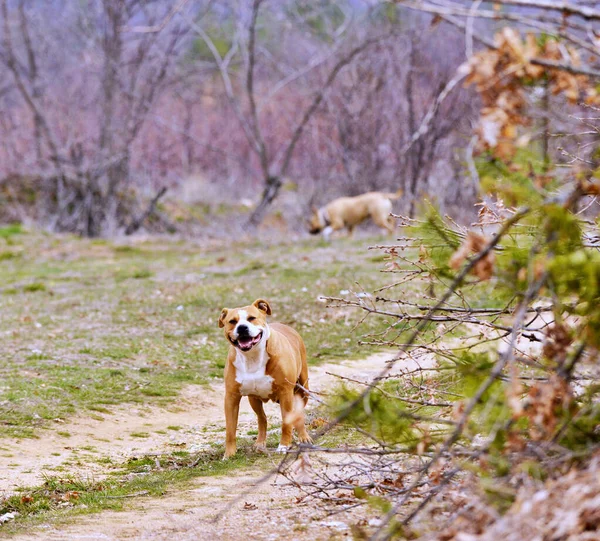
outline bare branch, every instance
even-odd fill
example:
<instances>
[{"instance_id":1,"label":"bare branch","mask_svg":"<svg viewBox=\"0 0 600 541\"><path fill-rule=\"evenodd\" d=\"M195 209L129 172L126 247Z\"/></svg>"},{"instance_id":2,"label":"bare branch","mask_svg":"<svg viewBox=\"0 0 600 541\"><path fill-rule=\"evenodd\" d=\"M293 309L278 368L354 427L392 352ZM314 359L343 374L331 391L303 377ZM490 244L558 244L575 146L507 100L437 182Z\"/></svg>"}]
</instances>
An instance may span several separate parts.
<instances>
[{"instance_id":1,"label":"bare branch","mask_svg":"<svg viewBox=\"0 0 600 541\"><path fill-rule=\"evenodd\" d=\"M14 51L12 39L12 32L10 26L7 4L7 0L2 0L0 7L3 19L4 38L3 43L7 57L6 61L9 69L12 74L18 89L25 102L31 111L35 120L39 125L46 138L46 141L50 149L54 164L59 172L62 168L58 159L60 155L57 143L49 127L47 120L38 104L35 96L27 88L18 68L18 65Z\"/></svg>"},{"instance_id":2,"label":"bare branch","mask_svg":"<svg viewBox=\"0 0 600 541\"><path fill-rule=\"evenodd\" d=\"M595 9L584 5L578 5L574 3L557 0L494 0L499 4L520 6L530 8L536 8L559 12L560 15L576 15L588 20L600 20L600 10Z\"/></svg>"},{"instance_id":3,"label":"bare branch","mask_svg":"<svg viewBox=\"0 0 600 541\"><path fill-rule=\"evenodd\" d=\"M495 20L504 20L519 23L548 33L552 35L557 35L570 42L595 55L598 55L598 47L583 40L573 32L568 32L564 30L558 25L544 22L534 17L529 17L507 12L500 12L485 10L479 10L473 13L468 9L455 4L438 4L423 2L416 2L412 0L398 0L398 4L413 10L448 16L474 17Z\"/></svg>"},{"instance_id":4,"label":"bare branch","mask_svg":"<svg viewBox=\"0 0 600 541\"><path fill-rule=\"evenodd\" d=\"M254 76L256 48L256 27L260 6L263 0L254 0L250 25L249 30L248 55L248 61L246 77L246 94L247 92L250 108L250 122L252 127L254 138L257 144L259 157L263 174L266 179L269 175L269 160L263 136L260 127L254 91Z\"/></svg>"},{"instance_id":5,"label":"bare branch","mask_svg":"<svg viewBox=\"0 0 600 541\"><path fill-rule=\"evenodd\" d=\"M169 13L165 16L161 22L157 24L149 26L124 26L120 29L125 32L129 32L145 34L152 33L159 33L166 27L176 14L182 10L189 1L190 0L179 0L179 2L173 6ZM206 9L208 10L214 0L210 0Z\"/></svg>"},{"instance_id":6,"label":"bare branch","mask_svg":"<svg viewBox=\"0 0 600 541\"><path fill-rule=\"evenodd\" d=\"M162 187L150 202L146 210L138 217L133 220L127 227L125 231L125 235L130 235L137 231L141 227L143 223L155 210L159 200L167 191L167 187Z\"/></svg>"},{"instance_id":7,"label":"bare branch","mask_svg":"<svg viewBox=\"0 0 600 541\"><path fill-rule=\"evenodd\" d=\"M232 83L228 71L228 64L231 58L238 50L238 43L235 38L228 52L223 59L220 54L212 39L206 33L203 28L196 24L195 22L188 19L188 23L207 45L216 62L225 90L228 99L243 130L248 142L256 153L260 155L261 150L259 142L256 139L252 128L242 112L234 92Z\"/></svg>"},{"instance_id":8,"label":"bare branch","mask_svg":"<svg viewBox=\"0 0 600 541\"><path fill-rule=\"evenodd\" d=\"M320 104L326 92L333 83L341 70L346 66L352 62L355 57L373 45L378 43L387 38L389 36L381 36L376 38L368 39L354 48L337 62L330 72L324 84L316 94L297 125L293 133L292 138L285 151L280 170L280 176L285 175L296 145L299 140L306 125Z\"/></svg>"}]
</instances>

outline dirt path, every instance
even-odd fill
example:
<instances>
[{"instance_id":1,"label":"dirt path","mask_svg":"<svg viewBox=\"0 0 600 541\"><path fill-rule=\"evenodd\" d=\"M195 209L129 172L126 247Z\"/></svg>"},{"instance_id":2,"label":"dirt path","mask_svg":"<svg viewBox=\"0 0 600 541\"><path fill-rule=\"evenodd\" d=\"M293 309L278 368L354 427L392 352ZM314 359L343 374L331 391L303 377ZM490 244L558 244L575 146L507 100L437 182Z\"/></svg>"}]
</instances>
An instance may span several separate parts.
<instances>
[{"instance_id":1,"label":"dirt path","mask_svg":"<svg viewBox=\"0 0 600 541\"><path fill-rule=\"evenodd\" d=\"M177 401L165 408L123 406L100 418L81 417L57 425L56 429L45 431L38 440L4 441L0 458L0 491L6 495L20 485L35 485L40 483L44 474L56 474L62 467L72 475L101 477L105 471L98 459L107 457L121 461L133 456L170 452L175 447L195 452L207 447L213 442L223 440L224 424L222 409L223 384L209 386L187 386ZM217 511L225 506L244 487L252 486L263 474L258 473L232 477L225 476L196 479L189 490L170 493L159 499L137 499L130 510L116 513L108 512L79 518L77 524L56 530L43 528L37 533L14 539L67 539L106 540L129 539L240 539L240 532L252 533L252 539L279 539L286 530L286 539L329 539L333 533L346 534L356 516L319 521L312 520L315 510L293 504L298 495L295 488L281 485L282 479L258 486L248 501L241 502L217 524L211 521ZM321 392L334 386L337 379L333 374L367 382L383 368L391 354L376 354L364 360L325 364L311 368L310 383L314 391ZM257 421L245 399L241 408L238 436L243 436ZM268 403L267 414L270 421L279 423L279 407ZM401 368L411 368L406 362Z\"/></svg>"},{"instance_id":2,"label":"dirt path","mask_svg":"<svg viewBox=\"0 0 600 541\"><path fill-rule=\"evenodd\" d=\"M119 512L110 511L78 518L76 523L60 527L42 527L25 535L13 537L13 541L43 540L48 541L78 540L95 541L139 540L166 541L201 541L224 540L237 541L242 539L263 540L329 540L350 534L350 525L357 521L356 517L341 515L334 518L315 518L315 509L307 504L301 505L294 504L299 492L288 486L279 486L275 483L267 483L254 487L252 494L236 505L220 520L215 520L216 513L227 505L235 491L252 485L262 474L257 472L233 477L211 477L196 481L189 490L168 493L159 499L137 499L130 509Z\"/></svg>"}]
</instances>

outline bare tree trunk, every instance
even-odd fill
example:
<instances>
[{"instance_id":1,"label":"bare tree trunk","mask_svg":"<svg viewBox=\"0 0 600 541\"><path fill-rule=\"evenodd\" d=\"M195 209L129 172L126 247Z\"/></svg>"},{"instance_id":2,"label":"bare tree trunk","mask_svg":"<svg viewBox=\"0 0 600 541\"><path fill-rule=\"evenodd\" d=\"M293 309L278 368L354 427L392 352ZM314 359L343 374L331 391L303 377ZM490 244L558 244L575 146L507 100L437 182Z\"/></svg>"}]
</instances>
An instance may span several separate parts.
<instances>
[{"instance_id":1,"label":"bare tree trunk","mask_svg":"<svg viewBox=\"0 0 600 541\"><path fill-rule=\"evenodd\" d=\"M549 139L550 135L549 131L550 119L550 108L549 104L550 96L548 81L546 80L543 87L542 106L543 115L542 124L542 149L543 169L546 173L550 167L549 144Z\"/></svg>"},{"instance_id":2,"label":"bare tree trunk","mask_svg":"<svg viewBox=\"0 0 600 541\"><path fill-rule=\"evenodd\" d=\"M102 106L102 120L99 139L100 143L100 152L106 161L111 161L117 152L115 137L115 120L117 113L116 95L118 90L119 67L121 63L123 51L123 40L122 31L124 19L124 4L118 0L103 0L103 6L106 19L106 30L103 37L102 47L104 54L104 62L102 84L103 101ZM94 237L101 235L102 224L106 219L112 205L112 199L118 186L126 176L128 169L123 160L118 160L106 169L106 186L102 190L102 183L98 184L94 182L91 188L94 203L89 210L87 236Z\"/></svg>"},{"instance_id":3,"label":"bare tree trunk","mask_svg":"<svg viewBox=\"0 0 600 541\"><path fill-rule=\"evenodd\" d=\"M27 16L25 10L24 0L20 0L18 9L19 11L19 23L21 34L26 50L28 78L30 83L32 97L36 102L40 96L40 88L38 78L38 68L32 42ZM39 163L42 159L42 119L38 113L34 113L34 137L36 156Z\"/></svg>"},{"instance_id":4,"label":"bare tree trunk","mask_svg":"<svg viewBox=\"0 0 600 541\"><path fill-rule=\"evenodd\" d=\"M125 231L125 235L130 235L137 231L141 227L143 223L155 210L159 200L167 191L167 187L162 187L152 200L150 202L146 210L138 217L133 220L127 227Z\"/></svg>"},{"instance_id":5,"label":"bare tree trunk","mask_svg":"<svg viewBox=\"0 0 600 541\"><path fill-rule=\"evenodd\" d=\"M414 94L414 86L415 56L415 38L411 33L410 40L409 65L407 76L407 83L406 87L407 93L408 119L410 133L415 133L417 127ZM421 152L422 146L421 141L418 141L409 156L409 170L410 174L409 189L410 204L409 209L409 217L414 218L416 193L419 177L419 165L421 161Z\"/></svg>"},{"instance_id":6,"label":"bare tree trunk","mask_svg":"<svg viewBox=\"0 0 600 541\"><path fill-rule=\"evenodd\" d=\"M274 176L270 176L265 180L265 184L259 204L253 212L248 220L247 224L250 226L255 227L259 225L264 217L265 213L268 208L276 198L282 185L281 177Z\"/></svg>"}]
</instances>

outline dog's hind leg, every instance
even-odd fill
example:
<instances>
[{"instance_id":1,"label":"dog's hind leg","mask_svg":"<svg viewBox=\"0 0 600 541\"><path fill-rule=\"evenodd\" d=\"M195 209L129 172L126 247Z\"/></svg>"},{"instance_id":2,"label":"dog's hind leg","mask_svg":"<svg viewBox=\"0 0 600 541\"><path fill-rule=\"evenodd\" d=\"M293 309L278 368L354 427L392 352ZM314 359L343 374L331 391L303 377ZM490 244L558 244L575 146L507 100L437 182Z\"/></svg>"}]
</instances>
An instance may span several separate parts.
<instances>
[{"instance_id":1,"label":"dog's hind leg","mask_svg":"<svg viewBox=\"0 0 600 541\"><path fill-rule=\"evenodd\" d=\"M393 218L389 214L389 212L381 211L373 215L373 219L374 223L384 231L390 234L393 234L395 228L395 224Z\"/></svg>"},{"instance_id":2,"label":"dog's hind leg","mask_svg":"<svg viewBox=\"0 0 600 541\"><path fill-rule=\"evenodd\" d=\"M385 232L391 235L392 234L394 233L395 225L393 220L391 216L389 216L385 222L384 231Z\"/></svg>"},{"instance_id":3,"label":"dog's hind leg","mask_svg":"<svg viewBox=\"0 0 600 541\"><path fill-rule=\"evenodd\" d=\"M301 410L299 411L295 411L295 420L294 427L296 430L300 442L305 443L312 443L312 439L306 430L305 421L304 408L302 402L298 399L295 406Z\"/></svg>"},{"instance_id":4,"label":"dog's hind leg","mask_svg":"<svg viewBox=\"0 0 600 541\"><path fill-rule=\"evenodd\" d=\"M387 229L390 235L394 233L396 226L396 224L393 217L392 216L388 216L387 223Z\"/></svg>"},{"instance_id":5,"label":"dog's hind leg","mask_svg":"<svg viewBox=\"0 0 600 541\"><path fill-rule=\"evenodd\" d=\"M254 396L249 396L248 398L251 406L257 416L258 422L258 435L254 446L257 451L266 452L267 418L264 411L262 400Z\"/></svg>"},{"instance_id":6,"label":"dog's hind leg","mask_svg":"<svg viewBox=\"0 0 600 541\"><path fill-rule=\"evenodd\" d=\"M297 431L298 437L301 442L307 442L311 444L312 440L307 431L305 425L305 420L304 409L307 403L309 397L308 392L309 388L308 375L308 369L305 362L303 364L303 368L297 382L298 385L295 389L295 401L294 405L295 409L295 417L294 427Z\"/></svg>"}]
</instances>

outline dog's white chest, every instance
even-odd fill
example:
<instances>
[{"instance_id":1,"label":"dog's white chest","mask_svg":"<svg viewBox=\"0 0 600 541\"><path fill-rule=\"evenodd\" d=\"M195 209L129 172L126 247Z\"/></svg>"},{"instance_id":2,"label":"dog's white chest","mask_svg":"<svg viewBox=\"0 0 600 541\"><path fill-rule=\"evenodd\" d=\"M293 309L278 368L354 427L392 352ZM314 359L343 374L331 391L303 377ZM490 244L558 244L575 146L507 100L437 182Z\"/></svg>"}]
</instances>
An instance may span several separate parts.
<instances>
[{"instance_id":1,"label":"dog's white chest","mask_svg":"<svg viewBox=\"0 0 600 541\"><path fill-rule=\"evenodd\" d=\"M236 380L240 385L240 392L243 396L254 395L267 399L272 392L273 378L265 373L267 358L266 352L261 352L257 359L249 359L238 352L234 364L236 371Z\"/></svg>"}]
</instances>

